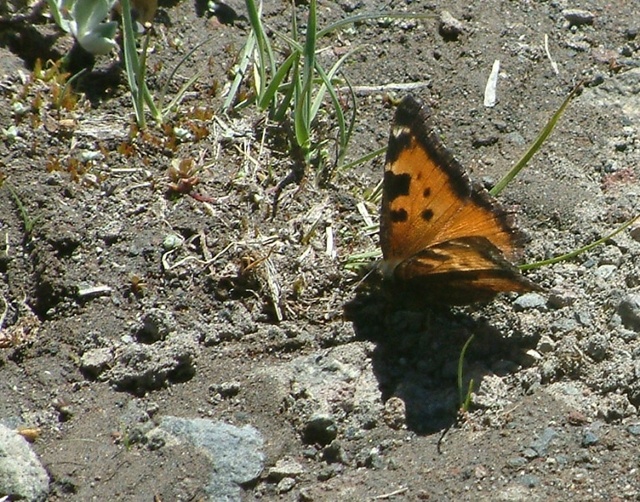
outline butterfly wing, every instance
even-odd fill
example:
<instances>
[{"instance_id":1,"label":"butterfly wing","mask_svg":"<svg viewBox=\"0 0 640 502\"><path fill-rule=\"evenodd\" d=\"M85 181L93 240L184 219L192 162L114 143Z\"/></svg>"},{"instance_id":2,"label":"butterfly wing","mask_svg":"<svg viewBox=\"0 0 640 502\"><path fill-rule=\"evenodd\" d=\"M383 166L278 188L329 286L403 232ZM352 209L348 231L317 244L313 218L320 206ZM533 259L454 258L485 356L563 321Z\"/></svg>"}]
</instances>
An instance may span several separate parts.
<instances>
[{"instance_id":1,"label":"butterfly wing","mask_svg":"<svg viewBox=\"0 0 640 502\"><path fill-rule=\"evenodd\" d=\"M518 269L505 259L501 251L484 237L466 237L448 241L428 247L399 264L395 269L394 276L403 287L426 302L450 304L465 304L488 301L500 292L512 291L523 292L542 289L522 275Z\"/></svg>"},{"instance_id":2,"label":"butterfly wing","mask_svg":"<svg viewBox=\"0 0 640 502\"><path fill-rule=\"evenodd\" d=\"M391 132L385 165L381 221L381 246L385 260L401 261L415 254L429 245L463 236L484 236L509 257L517 247L517 238L511 218L485 190L478 186L474 187L464 170L442 143L432 127L429 108L411 96L406 96L398 106Z\"/></svg>"},{"instance_id":3,"label":"butterfly wing","mask_svg":"<svg viewBox=\"0 0 640 502\"><path fill-rule=\"evenodd\" d=\"M384 173L380 236L383 259L382 268L384 275L414 284L419 282L438 287L442 303L469 303L489 298L502 291L527 291L535 288L507 261L518 253L521 236L514 226L513 219L483 187L473 185L464 170L442 143L431 125L429 107L408 95L398 106L390 135ZM475 288L476 292L465 290Z\"/></svg>"}]
</instances>

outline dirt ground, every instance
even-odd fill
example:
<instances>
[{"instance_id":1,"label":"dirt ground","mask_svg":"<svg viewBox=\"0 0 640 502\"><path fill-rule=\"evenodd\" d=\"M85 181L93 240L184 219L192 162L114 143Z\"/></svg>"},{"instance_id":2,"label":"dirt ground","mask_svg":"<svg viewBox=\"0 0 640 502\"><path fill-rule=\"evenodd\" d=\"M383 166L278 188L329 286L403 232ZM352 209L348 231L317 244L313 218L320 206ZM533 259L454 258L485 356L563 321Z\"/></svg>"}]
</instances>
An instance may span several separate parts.
<instances>
[{"instance_id":1,"label":"dirt ground","mask_svg":"<svg viewBox=\"0 0 640 502\"><path fill-rule=\"evenodd\" d=\"M48 500L541 500L640 500L640 364L640 231L633 227L574 259L526 272L546 294L503 295L487 306L411 311L392 305L375 289L357 289L360 277L345 267L349 255L377 250L378 238L364 216L377 220L378 206L367 197L382 178L383 157L337 173L322 184L314 172L283 190L276 215L271 211L276 186L291 170L292 162L281 132L253 107L229 116L220 110L237 56L249 31L245 20L226 25L202 15L192 2L160 3L148 66L150 90L158 94L172 69L190 48L211 37L181 68L168 90L173 93L197 71L203 73L165 127L134 135L131 100L116 57L103 57L77 84L79 102L64 108L55 79L34 78L35 58L59 59L71 43L42 15L35 25L15 20L18 12L3 12L0 27L0 171L6 179L0 191L0 291L3 315L0 336L0 425L40 430L31 447L49 476ZM343 71L357 91L357 122L347 162L386 145L393 110L385 96L406 94L400 84L423 83L410 91L431 104L441 137L474 178L491 185L516 162L572 89L584 82L553 134L523 172L499 198L516 209L520 227L529 237L523 261L532 262L569 252L603 237L637 214L640 203L640 22L634 2L391 1L319 1L320 26L345 17L380 10L434 14L432 19L362 21L318 40L326 66L356 46ZM200 168L192 196L173 192L167 169L181 165ZM471 334L463 375L475 385L470 411L459 417L458 358ZM287 33L291 11L289 2L266 2L263 15L271 30ZM496 106L484 107L484 88L495 60L500 61ZM440 22L446 9L457 22L452 35ZM298 20L304 26L307 6L299 5ZM320 120L332 124L329 106ZM244 14L242 2L231 5Z\"/></svg>"}]
</instances>

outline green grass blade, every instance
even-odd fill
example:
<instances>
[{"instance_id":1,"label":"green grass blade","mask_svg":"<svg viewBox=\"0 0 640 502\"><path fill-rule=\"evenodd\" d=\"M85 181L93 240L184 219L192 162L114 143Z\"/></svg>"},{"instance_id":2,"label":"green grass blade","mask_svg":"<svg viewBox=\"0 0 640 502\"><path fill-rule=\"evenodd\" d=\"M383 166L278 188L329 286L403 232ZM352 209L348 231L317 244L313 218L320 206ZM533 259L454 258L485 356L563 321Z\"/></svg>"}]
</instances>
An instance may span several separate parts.
<instances>
[{"instance_id":1,"label":"green grass blade","mask_svg":"<svg viewBox=\"0 0 640 502\"><path fill-rule=\"evenodd\" d=\"M358 165L368 162L377 157L384 154L388 148L386 146L368 153L357 159L346 164L341 165L337 169L338 172L342 172L352 168Z\"/></svg>"},{"instance_id":2,"label":"green grass blade","mask_svg":"<svg viewBox=\"0 0 640 502\"><path fill-rule=\"evenodd\" d=\"M258 47L258 56L259 62L257 70L260 77L256 91L259 96L263 95L267 80L267 67L272 75L276 73L275 60L272 49L265 31L261 18L262 2L259 9L254 0L246 0L246 5L250 24L255 35Z\"/></svg>"},{"instance_id":3,"label":"green grass blade","mask_svg":"<svg viewBox=\"0 0 640 502\"><path fill-rule=\"evenodd\" d=\"M464 411L468 411L468 407L470 402L470 395L472 391L471 385L467 390L465 395L465 389L463 389L463 374L464 360L467 350L469 346L473 340L475 335L472 334L466 342L463 347L460 354L458 362L457 375L459 395L459 402L461 407Z\"/></svg>"},{"instance_id":4,"label":"green grass blade","mask_svg":"<svg viewBox=\"0 0 640 502\"><path fill-rule=\"evenodd\" d=\"M179 69L195 52L197 50L214 39L213 35L205 40L199 43L195 46L185 55L184 55L171 71L162 88L158 100L158 108L162 110L169 110L182 99L180 98L176 103L176 98L173 99L171 104L165 108L164 106L164 102L168 88L175 75ZM188 81L192 83L185 88L189 87L196 81L191 79ZM198 78L202 74L198 73ZM177 96L181 96L179 92Z\"/></svg>"},{"instance_id":5,"label":"green grass blade","mask_svg":"<svg viewBox=\"0 0 640 502\"><path fill-rule=\"evenodd\" d=\"M309 10L306 37L304 48L304 64L302 78L301 92L295 98L294 121L294 125L296 140L299 146L307 153L309 148L310 140L311 122L312 118L310 114L311 110L311 100L315 62L316 38L317 18L316 14L317 0L311 0L309 4Z\"/></svg>"},{"instance_id":6,"label":"green grass blade","mask_svg":"<svg viewBox=\"0 0 640 502\"><path fill-rule=\"evenodd\" d=\"M276 103L276 93L278 92L283 81L289 73L289 72L293 64L298 65L300 54L297 52L293 52L282 64L277 71L262 95L258 97L258 106L260 110L264 110Z\"/></svg>"},{"instance_id":7,"label":"green grass blade","mask_svg":"<svg viewBox=\"0 0 640 502\"><path fill-rule=\"evenodd\" d=\"M332 32L353 24L369 20L389 18L387 19L437 19L437 16L433 14L407 13L393 13L376 12L372 13L365 13L358 15L349 17L336 22L317 32L317 38L321 38Z\"/></svg>"},{"instance_id":8,"label":"green grass blade","mask_svg":"<svg viewBox=\"0 0 640 502\"><path fill-rule=\"evenodd\" d=\"M142 98L145 101L154 119L158 124L162 123L163 119L162 115L156 106L152 96L146 84L146 68L148 48L151 32L149 31L145 36L143 42L139 67L137 73L139 94L138 95L139 105L142 109Z\"/></svg>"},{"instance_id":9,"label":"green grass blade","mask_svg":"<svg viewBox=\"0 0 640 502\"><path fill-rule=\"evenodd\" d=\"M552 131L568 105L581 86L579 83L570 93L539 134L534 143L514 166L490 191L492 195L497 196L513 179L520 172L542 145Z\"/></svg>"},{"instance_id":10,"label":"green grass blade","mask_svg":"<svg viewBox=\"0 0 640 502\"><path fill-rule=\"evenodd\" d=\"M257 42L255 32L251 31L248 36L245 44L239 58L239 61L236 72L228 93L223 104L223 110L229 110L232 106L246 75L249 64Z\"/></svg>"},{"instance_id":11,"label":"green grass blade","mask_svg":"<svg viewBox=\"0 0 640 502\"><path fill-rule=\"evenodd\" d=\"M138 74L139 62L135 41L135 34L133 28L133 22L131 16L131 9L130 0L121 0L122 14L123 38L125 66L127 79L133 103L136 122L143 129L146 124L144 114L144 110L139 108L139 89L136 75Z\"/></svg>"},{"instance_id":12,"label":"green grass blade","mask_svg":"<svg viewBox=\"0 0 640 502\"><path fill-rule=\"evenodd\" d=\"M552 258L528 264L519 265L519 270L529 270L553 264L571 259L583 253L588 251L612 238L627 228L640 218L640 214L625 223L608 235L594 242L568 253Z\"/></svg>"}]
</instances>

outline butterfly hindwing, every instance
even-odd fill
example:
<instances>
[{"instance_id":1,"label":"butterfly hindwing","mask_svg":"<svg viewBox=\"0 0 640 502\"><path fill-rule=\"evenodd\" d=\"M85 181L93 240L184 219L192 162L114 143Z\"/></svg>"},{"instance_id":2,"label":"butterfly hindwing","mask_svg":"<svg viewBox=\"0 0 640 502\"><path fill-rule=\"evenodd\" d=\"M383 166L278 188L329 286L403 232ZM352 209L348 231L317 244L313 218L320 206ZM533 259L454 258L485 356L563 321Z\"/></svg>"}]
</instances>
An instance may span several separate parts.
<instances>
[{"instance_id":1,"label":"butterfly hindwing","mask_svg":"<svg viewBox=\"0 0 640 502\"><path fill-rule=\"evenodd\" d=\"M538 288L525 278L506 258L513 259L519 250L520 235L514 227L512 218L482 187L473 185L462 167L445 147L431 125L429 108L417 99L407 95L398 106L390 135L384 173L380 236L384 261L382 268L386 275L404 283L429 285L442 293L437 301L444 303L467 303L489 299L502 291L527 291Z\"/></svg>"},{"instance_id":2,"label":"butterfly hindwing","mask_svg":"<svg viewBox=\"0 0 640 502\"><path fill-rule=\"evenodd\" d=\"M403 284L405 288L429 302L452 304L464 304L489 300L501 291L512 291L523 292L539 289L536 285L522 275L516 267L506 260L500 250L484 237L467 237L448 241L428 247L399 264L395 270L395 279Z\"/></svg>"}]
</instances>

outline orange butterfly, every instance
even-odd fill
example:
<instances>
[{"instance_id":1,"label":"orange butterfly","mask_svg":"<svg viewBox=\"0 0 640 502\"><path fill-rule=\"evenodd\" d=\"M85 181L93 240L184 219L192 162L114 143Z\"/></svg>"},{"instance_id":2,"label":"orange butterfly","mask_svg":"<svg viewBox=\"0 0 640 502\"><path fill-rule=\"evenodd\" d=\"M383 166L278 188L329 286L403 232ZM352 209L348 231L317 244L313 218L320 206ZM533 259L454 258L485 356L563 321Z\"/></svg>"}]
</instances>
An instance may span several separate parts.
<instances>
[{"instance_id":1,"label":"orange butterfly","mask_svg":"<svg viewBox=\"0 0 640 502\"><path fill-rule=\"evenodd\" d=\"M489 300L499 293L509 291L524 292L542 289L523 276L510 261L516 257L519 251L520 235L514 227L513 219L483 187L477 184L473 185L461 166L443 144L431 125L430 110L425 104L411 96L406 96L398 106L390 134L384 174L380 232L380 238L383 257L381 268L384 277L400 284L407 291L427 301L444 304L465 304Z\"/></svg>"}]
</instances>

